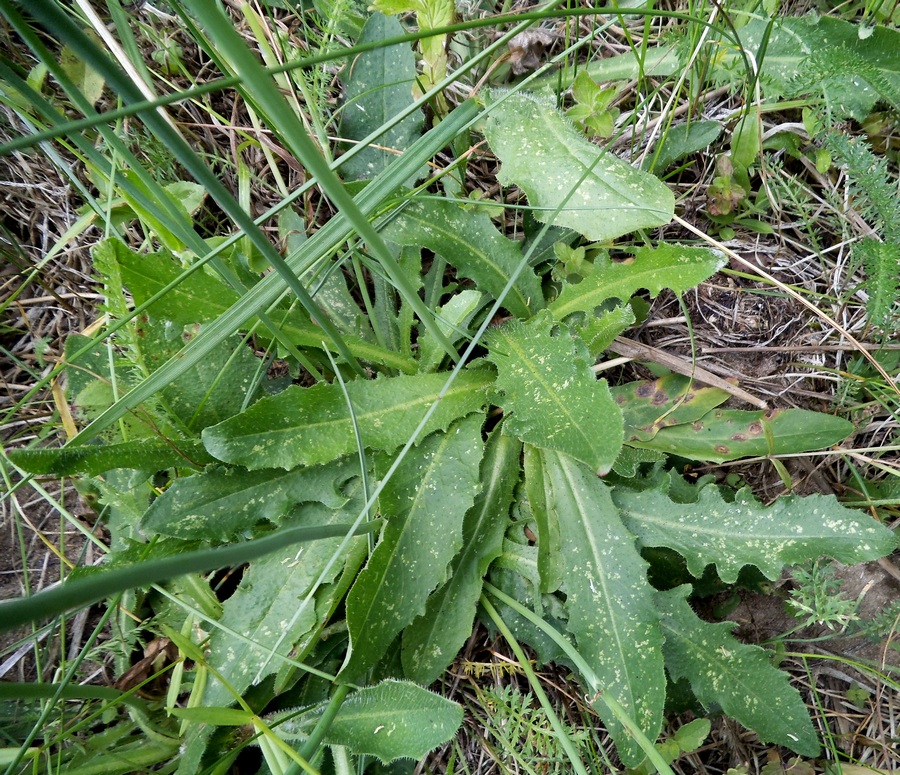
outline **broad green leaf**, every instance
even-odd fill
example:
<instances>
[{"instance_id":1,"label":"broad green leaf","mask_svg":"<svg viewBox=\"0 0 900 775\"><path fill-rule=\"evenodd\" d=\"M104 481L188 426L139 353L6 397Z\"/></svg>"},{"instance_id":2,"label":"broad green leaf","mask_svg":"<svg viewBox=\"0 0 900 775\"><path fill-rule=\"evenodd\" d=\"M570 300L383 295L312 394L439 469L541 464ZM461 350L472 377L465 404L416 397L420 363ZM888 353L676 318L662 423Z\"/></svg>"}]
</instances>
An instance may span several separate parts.
<instances>
[{"instance_id":1,"label":"broad green leaf","mask_svg":"<svg viewBox=\"0 0 900 775\"><path fill-rule=\"evenodd\" d=\"M825 554L847 564L869 561L887 555L896 548L897 542L892 532L864 512L844 508L833 496L784 497L767 507L761 504L746 490L739 491L733 503L726 501L715 486L702 487L696 503L676 503L667 496L665 479L662 488L638 492L617 488L612 496L622 512L622 520L644 546L672 548L686 558L688 570L699 578L708 564L715 564L721 580L734 584L742 567L753 564L769 579L778 579L785 565L800 563Z\"/></svg>"},{"instance_id":2,"label":"broad green leaf","mask_svg":"<svg viewBox=\"0 0 900 775\"><path fill-rule=\"evenodd\" d=\"M569 630L575 637L578 651L593 669L605 694L613 696L650 739L655 740L662 726L665 689L661 635L650 586L646 577L646 564L635 547L634 538L624 527L606 485L590 470L565 455L545 450L542 454L545 477L549 485L550 507L559 524ZM623 763L635 767L644 757L642 750L601 700L593 704L614 739Z\"/></svg>"},{"instance_id":3,"label":"broad green leaf","mask_svg":"<svg viewBox=\"0 0 900 775\"><path fill-rule=\"evenodd\" d=\"M627 442L632 446L658 450L688 458L713 462L724 462L744 457L799 453L828 447L838 443L853 432L853 425L845 419L822 413L797 409L751 411L739 410L714 410L694 422L660 428L651 439L634 439Z\"/></svg>"},{"instance_id":4,"label":"broad green leaf","mask_svg":"<svg viewBox=\"0 0 900 775\"><path fill-rule=\"evenodd\" d=\"M310 468L299 467L286 472L280 469L243 470L238 468L213 470L192 476L178 479L154 502L141 520L141 528L146 531L183 538L197 538L209 540L226 540L243 531L251 530L263 522L280 523L293 507L300 503L317 501L332 509L343 507L349 498L341 492L341 487L360 470L358 461L345 460Z\"/></svg>"},{"instance_id":5,"label":"broad green leaf","mask_svg":"<svg viewBox=\"0 0 900 775\"><path fill-rule=\"evenodd\" d=\"M653 161L655 170L662 172L675 162L690 154L703 150L717 139L722 130L722 125L716 121L708 120L679 124L670 128L660 142L661 147L656 156L651 155L647 157L647 164Z\"/></svg>"},{"instance_id":6,"label":"broad green leaf","mask_svg":"<svg viewBox=\"0 0 900 775\"><path fill-rule=\"evenodd\" d=\"M554 102L520 92L505 94L489 107L489 116L483 131L492 149L501 160L500 181L505 184L516 184L525 192L538 220L545 222L551 218L556 225L572 228L593 241L607 242L638 229L662 226L670 221L674 213L674 197L669 188L652 176L635 169L612 154L589 142L572 127L556 109ZM565 202L561 213L554 212Z\"/></svg>"},{"instance_id":7,"label":"broad green leaf","mask_svg":"<svg viewBox=\"0 0 900 775\"><path fill-rule=\"evenodd\" d=\"M340 385L321 383L308 388L293 386L275 396L263 399L241 414L203 432L203 440L208 451L219 459L255 470L261 468L284 468L325 463L356 451L357 443L346 398ZM392 451L406 443L431 405L438 400L447 380L445 373L354 381L346 384L346 391L353 406L355 419L365 447ZM487 401L486 392L495 377L489 369L472 369L461 372L443 397L423 430L423 435L445 428L455 419L482 408Z\"/></svg>"},{"instance_id":8,"label":"broad green leaf","mask_svg":"<svg viewBox=\"0 0 900 775\"><path fill-rule=\"evenodd\" d=\"M161 389L159 395L169 412L177 418L188 432L197 431L235 415L255 397L260 383L259 374L261 363L249 346L237 339L217 344L203 360L191 365L186 371ZM181 351L187 342L199 335L203 327L195 324L186 327L163 320L150 319L145 312L134 321L134 339L136 354L148 372L152 373Z\"/></svg>"},{"instance_id":9,"label":"broad green leaf","mask_svg":"<svg viewBox=\"0 0 900 775\"><path fill-rule=\"evenodd\" d=\"M755 731L763 742L781 745L805 756L818 756L820 746L806 707L797 690L790 686L787 674L773 666L769 654L759 647L741 644L731 634L734 624L730 622L711 624L699 619L685 599L690 590L689 584L668 591L656 593L655 598L665 639L664 650L667 670L673 680L687 678L697 699L706 706L718 706L746 727Z\"/></svg>"},{"instance_id":10,"label":"broad green leaf","mask_svg":"<svg viewBox=\"0 0 900 775\"><path fill-rule=\"evenodd\" d=\"M199 439L161 439L149 438L113 444L96 444L54 449L37 449L9 450L7 455L14 464L31 473L41 475L53 474L61 476L67 476L79 473L95 476L112 469L123 468L157 471L175 467L186 467L199 468L216 460L206 452Z\"/></svg>"},{"instance_id":11,"label":"broad green leaf","mask_svg":"<svg viewBox=\"0 0 900 775\"><path fill-rule=\"evenodd\" d=\"M386 763L402 758L418 760L434 748L452 738L462 722L463 710L459 705L411 682L388 679L373 686L358 690L345 699L325 735L324 744L346 746L353 754L369 754ZM317 707L298 715L292 711L287 719L272 727L283 740L294 743L305 740L324 712L327 704L323 703Z\"/></svg>"},{"instance_id":12,"label":"broad green leaf","mask_svg":"<svg viewBox=\"0 0 900 775\"><path fill-rule=\"evenodd\" d=\"M380 46L360 54L351 62L346 70L344 101L341 114L341 137L347 140L359 141L406 109L413 101L412 91L417 77L415 57L409 45ZM378 146L371 145L343 164L340 171L345 180L370 179L389 166L398 153L406 150L415 138L421 134L423 123L422 111L416 111L375 140ZM404 34L405 30L398 20L376 12L368 18L356 45L381 41ZM419 174L407 179L406 184L412 186Z\"/></svg>"},{"instance_id":13,"label":"broad green leaf","mask_svg":"<svg viewBox=\"0 0 900 775\"><path fill-rule=\"evenodd\" d=\"M412 200L381 230L384 237L398 244L423 246L435 252L456 268L459 275L475 282L479 290L498 298L514 273L524 261L520 246L500 233L485 213L469 212L450 200ZM520 273L513 287L503 301L504 306L516 316L527 318L543 307L543 297L540 282L532 269L526 265Z\"/></svg>"},{"instance_id":14,"label":"broad green leaf","mask_svg":"<svg viewBox=\"0 0 900 775\"><path fill-rule=\"evenodd\" d=\"M105 85L105 78L81 57L70 46L64 46L60 54L59 63L64 72L84 96L88 103L95 105L102 95ZM94 42L100 44L100 40L93 31L88 29L86 33Z\"/></svg>"},{"instance_id":15,"label":"broad green leaf","mask_svg":"<svg viewBox=\"0 0 900 775\"><path fill-rule=\"evenodd\" d=\"M476 412L451 426L446 432L433 434L407 455L381 493L379 507L386 524L379 542L348 596L346 606L351 645L349 656L339 675L346 680L357 681L380 660L398 634L423 612L429 594L445 580L448 566L461 547L463 520L479 489L479 471L483 450L481 430L485 415Z\"/></svg>"},{"instance_id":16,"label":"broad green leaf","mask_svg":"<svg viewBox=\"0 0 900 775\"><path fill-rule=\"evenodd\" d=\"M290 546L253 562L244 573L236 592L223 603L223 615L218 622L226 629L212 628L208 663L241 695L255 681L263 663L268 662L261 672L263 676L278 670L282 662L276 657L269 658L272 650L283 656L291 655L294 645L318 622L314 599L298 613L298 605L308 594L343 539L336 537L305 544ZM352 522L362 502L357 498L345 510L333 511L319 504L306 505L291 525L315 524L324 525ZM204 705L228 705L235 699L219 681L212 681L204 697ZM322 580L328 585L342 570L344 562L338 560ZM360 557L355 550L366 538L359 536L353 538L344 558Z\"/></svg>"},{"instance_id":17,"label":"broad green leaf","mask_svg":"<svg viewBox=\"0 0 900 775\"><path fill-rule=\"evenodd\" d=\"M614 262L599 257L591 272L576 284L565 284L558 298L549 306L554 317L561 320L575 312L592 313L605 299L616 298L626 301L638 290L646 288L654 299L665 287L679 294L704 281L724 265L725 257L720 253L703 248L686 247L662 242L656 248L644 247L638 249L633 259L622 262Z\"/></svg>"},{"instance_id":18,"label":"broad green leaf","mask_svg":"<svg viewBox=\"0 0 900 775\"><path fill-rule=\"evenodd\" d=\"M481 490L464 518L462 550L452 562L449 580L428 599L424 614L417 618L403 633L402 654L404 673L407 677L427 685L434 681L452 661L471 633L483 579L492 561L500 555L514 488L519 478L521 442L504 434L499 428L494 430L487 444L481 468Z\"/></svg>"},{"instance_id":19,"label":"broad green leaf","mask_svg":"<svg viewBox=\"0 0 900 775\"><path fill-rule=\"evenodd\" d=\"M490 351L488 357L498 368L497 387L501 394L498 401L509 416L505 423L506 431L537 447L558 450L586 463L596 471L609 471L622 445L622 425L621 412L612 400L606 381L596 379L590 368L590 358L580 340L572 338L563 325L554 333L554 322L547 313L541 313L529 322L513 321L489 332L484 340Z\"/></svg>"},{"instance_id":20,"label":"broad green leaf","mask_svg":"<svg viewBox=\"0 0 900 775\"><path fill-rule=\"evenodd\" d=\"M651 440L661 428L694 422L702 418L729 398L729 394L720 388L700 388L688 377L676 374L671 374L656 380L638 381L611 388L612 396L622 410L625 423L625 442Z\"/></svg>"},{"instance_id":21,"label":"broad green leaf","mask_svg":"<svg viewBox=\"0 0 900 775\"><path fill-rule=\"evenodd\" d=\"M166 292L149 310L155 316L185 325L219 320L225 312L239 301L238 293L204 270L199 270L181 280L176 287ZM144 255L133 252L117 239L115 246L124 281L133 295L136 303L141 304L182 275L184 271L166 251ZM305 313L281 309L272 313L282 330L297 347L330 348L335 347L322 329L315 325ZM350 351L359 358L405 372L415 372L415 362L348 334L343 337ZM252 318L241 327L250 327Z\"/></svg>"}]
</instances>

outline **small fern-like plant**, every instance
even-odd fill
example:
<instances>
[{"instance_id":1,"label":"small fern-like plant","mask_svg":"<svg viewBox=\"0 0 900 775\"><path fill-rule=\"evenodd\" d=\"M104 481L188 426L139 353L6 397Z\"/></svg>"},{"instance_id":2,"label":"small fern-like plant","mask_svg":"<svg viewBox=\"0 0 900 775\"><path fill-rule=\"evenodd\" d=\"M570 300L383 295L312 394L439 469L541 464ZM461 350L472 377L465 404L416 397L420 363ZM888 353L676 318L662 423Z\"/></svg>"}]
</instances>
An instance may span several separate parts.
<instances>
[{"instance_id":1,"label":"small fern-like plant","mask_svg":"<svg viewBox=\"0 0 900 775\"><path fill-rule=\"evenodd\" d=\"M900 291L900 200L898 196L898 180L891 172L885 159L874 154L863 139L849 137L841 132L830 130L825 135L823 144L838 164L844 167L853 196L852 205L882 238L863 237L852 249L856 264L864 267L866 279L865 288L868 294L867 310L871 323L889 333L897 311L898 295Z\"/></svg>"}]
</instances>

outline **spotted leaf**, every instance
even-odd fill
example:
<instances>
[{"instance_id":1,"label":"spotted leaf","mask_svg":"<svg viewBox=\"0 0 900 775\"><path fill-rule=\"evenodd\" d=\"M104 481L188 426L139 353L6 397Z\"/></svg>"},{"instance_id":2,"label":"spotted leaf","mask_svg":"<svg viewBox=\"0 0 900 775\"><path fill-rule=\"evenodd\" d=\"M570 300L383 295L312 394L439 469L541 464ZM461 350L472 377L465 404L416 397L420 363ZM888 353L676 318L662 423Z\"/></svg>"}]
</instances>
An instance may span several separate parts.
<instances>
[{"instance_id":1,"label":"spotted leaf","mask_svg":"<svg viewBox=\"0 0 900 775\"><path fill-rule=\"evenodd\" d=\"M847 564L873 560L888 554L898 546L893 533L866 513L845 508L832 496L817 495L781 498L768 507L760 503L746 489L739 492L733 502L726 501L715 486L703 487L694 503L675 503L667 494L667 478L661 488L639 491L617 488L613 494L625 524L639 539L643 546L672 548L684 556L689 571L699 578L708 564L715 564L719 575L725 583L734 583L742 567L753 564L769 579L778 579L785 565L805 562L825 554Z\"/></svg>"}]
</instances>

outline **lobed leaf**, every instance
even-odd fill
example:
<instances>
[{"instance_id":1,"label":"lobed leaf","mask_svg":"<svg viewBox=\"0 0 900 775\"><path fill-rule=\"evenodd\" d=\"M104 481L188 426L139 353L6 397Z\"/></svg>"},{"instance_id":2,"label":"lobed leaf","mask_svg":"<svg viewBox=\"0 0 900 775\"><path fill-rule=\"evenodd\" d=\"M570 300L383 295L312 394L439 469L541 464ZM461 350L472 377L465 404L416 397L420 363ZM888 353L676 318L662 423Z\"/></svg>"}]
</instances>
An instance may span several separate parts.
<instances>
[{"instance_id":1,"label":"lobed leaf","mask_svg":"<svg viewBox=\"0 0 900 775\"><path fill-rule=\"evenodd\" d=\"M633 446L652 449L693 459L714 462L724 462L744 457L799 453L828 447L838 443L853 432L853 425L845 419L822 413L797 409L751 411L739 410L715 410L692 422L661 428L651 439L631 439L628 443Z\"/></svg>"},{"instance_id":2,"label":"lobed leaf","mask_svg":"<svg viewBox=\"0 0 900 775\"><path fill-rule=\"evenodd\" d=\"M581 312L593 315L596 308L604 301L611 298L627 300L638 290L647 289L654 298L665 288L681 294L707 279L725 264L725 257L720 253L703 248L686 247L668 243L661 243L654 248L644 246L637 250L633 259L622 262L613 262L608 259L598 258L591 271L576 284L567 283L562 289L559 296L549 307L555 318L562 320L572 313Z\"/></svg>"},{"instance_id":3,"label":"lobed leaf","mask_svg":"<svg viewBox=\"0 0 900 775\"><path fill-rule=\"evenodd\" d=\"M734 624L730 622L713 624L702 621L693 612L686 599L690 586L684 585L668 591L656 593L655 598L665 639L664 649L667 670L674 681L687 678L697 699L707 707L718 705L729 715L757 734L763 742L779 744L805 756L813 757L819 754L820 746L804 702L796 689L790 686L787 674L773 666L768 653L760 647L741 644L731 634Z\"/></svg>"},{"instance_id":4,"label":"lobed leaf","mask_svg":"<svg viewBox=\"0 0 900 775\"><path fill-rule=\"evenodd\" d=\"M572 228L590 240L606 242L641 228L651 228L667 224L674 215L674 197L670 189L653 176L635 169L609 152L589 142L566 121L551 101L520 92L504 94L490 106L484 133L492 149L502 162L499 178L502 183L518 185L525 193L537 219L545 223L552 217L556 225Z\"/></svg>"},{"instance_id":5,"label":"lobed leaf","mask_svg":"<svg viewBox=\"0 0 900 775\"><path fill-rule=\"evenodd\" d=\"M671 548L683 555L690 573L699 578L708 564L714 564L721 579L727 583L734 583L744 565L754 565L769 579L778 579L785 565L804 562L825 554L847 564L873 560L888 554L896 548L897 540L892 532L865 513L845 508L832 496L817 495L781 498L768 507L756 501L746 489L738 493L733 504L724 500L717 487L703 486L695 503L677 503L668 498L666 477L662 487L638 492L622 488L614 491L613 498L620 509L624 523L639 539L643 546Z\"/></svg>"},{"instance_id":6,"label":"lobed leaf","mask_svg":"<svg viewBox=\"0 0 900 775\"><path fill-rule=\"evenodd\" d=\"M264 398L239 415L204 431L202 437L208 451L220 460L241 465L251 470L278 467L288 469L298 466L325 463L357 450L357 443L346 399L340 385L321 383L308 388L293 386L275 396ZM455 419L482 408L487 400L486 391L493 381L492 372L486 369L470 369L460 373L448 391L441 397L447 379L445 373L354 381L345 385L364 446L372 449L393 450L403 445L413 433L427 410L435 401L441 401L423 430L423 435L445 428Z\"/></svg>"},{"instance_id":7,"label":"lobed leaf","mask_svg":"<svg viewBox=\"0 0 900 775\"><path fill-rule=\"evenodd\" d=\"M54 474L62 477L77 474L98 475L106 471L121 468L138 469L148 471L159 471L175 467L201 467L215 461L206 451L199 439L169 439L149 438L113 444L101 444L56 448L10 450L6 453L12 463L30 473L41 475Z\"/></svg>"},{"instance_id":8,"label":"lobed leaf","mask_svg":"<svg viewBox=\"0 0 900 775\"><path fill-rule=\"evenodd\" d=\"M589 366L589 356L580 340L572 338L563 325L554 333L554 323L548 313L541 313L527 323L515 321L488 332L485 341L490 351L488 357L498 368L497 387L501 394L498 401L508 415L505 430L537 448L558 450L586 463L596 471L609 471L622 445L622 413L612 400L606 380L597 380Z\"/></svg>"},{"instance_id":9,"label":"lobed leaf","mask_svg":"<svg viewBox=\"0 0 900 775\"><path fill-rule=\"evenodd\" d=\"M635 547L634 538L624 526L606 485L584 466L567 456L544 450L541 455L548 488L550 508L559 525L569 631L575 636L578 651L594 671L605 694L613 696L648 737L655 741L662 726L665 689L661 634L651 588L646 577L647 566ZM623 763L635 767L645 756L641 748L601 700L593 704L612 736Z\"/></svg>"},{"instance_id":10,"label":"lobed leaf","mask_svg":"<svg viewBox=\"0 0 900 775\"><path fill-rule=\"evenodd\" d=\"M426 247L444 258L457 269L459 275L475 282L478 289L499 298L510 279L524 261L520 245L504 237L492 223L488 215L480 212L468 212L450 200L411 200L381 231L387 239L401 245ZM543 295L539 279L530 267L525 266L520 272L514 285L503 301L504 306L515 316L527 318L543 307Z\"/></svg>"},{"instance_id":11,"label":"lobed leaf","mask_svg":"<svg viewBox=\"0 0 900 775\"><path fill-rule=\"evenodd\" d=\"M290 655L296 643L317 624L315 599L298 611L299 603L306 597L323 572L344 537L339 536L299 546L287 546L270 555L255 561L246 569L235 593L223 603L223 613L219 621L221 628L214 628L210 637L208 663L236 693L242 695L257 679L279 669L282 661L270 657L272 650L283 656ZM330 510L320 504L310 504L302 510L293 524L329 525L352 522L362 504L356 497L354 506L339 510ZM353 539L341 561L335 563L322 581L327 585L341 572L346 561L353 561L358 568L364 558L365 537L358 536ZM235 699L222 682L216 681L208 687L203 704L213 706L230 704Z\"/></svg>"},{"instance_id":12,"label":"lobed leaf","mask_svg":"<svg viewBox=\"0 0 900 775\"><path fill-rule=\"evenodd\" d=\"M377 546L347 597L346 606L351 645L348 658L340 674L342 680L357 681L381 659L397 635L423 612L429 594L446 579L448 565L461 547L463 520L479 489L479 469L484 446L480 434L485 415L475 413L458 421L445 432L432 434L404 459L382 491L379 503L380 510L387 523Z\"/></svg>"},{"instance_id":13,"label":"lobed leaf","mask_svg":"<svg viewBox=\"0 0 900 775\"><path fill-rule=\"evenodd\" d=\"M462 549L453 561L449 580L428 599L424 613L403 631L402 658L405 676L425 684L430 684L448 667L471 633L478 600L481 594L483 579L490 565L501 553L514 488L519 478L522 445L519 441L504 434L497 427L488 440L481 466L481 490L464 518Z\"/></svg>"},{"instance_id":14,"label":"lobed leaf","mask_svg":"<svg viewBox=\"0 0 900 775\"><path fill-rule=\"evenodd\" d=\"M265 521L279 523L294 505L305 502L319 502L332 509L338 509L347 503L348 497L341 492L341 486L360 471L358 461L342 460L311 468L300 467L286 472L280 469L243 470L238 468L218 469L176 480L151 506L141 520L141 528L145 531L183 538L197 538L209 540L226 540Z\"/></svg>"}]
</instances>

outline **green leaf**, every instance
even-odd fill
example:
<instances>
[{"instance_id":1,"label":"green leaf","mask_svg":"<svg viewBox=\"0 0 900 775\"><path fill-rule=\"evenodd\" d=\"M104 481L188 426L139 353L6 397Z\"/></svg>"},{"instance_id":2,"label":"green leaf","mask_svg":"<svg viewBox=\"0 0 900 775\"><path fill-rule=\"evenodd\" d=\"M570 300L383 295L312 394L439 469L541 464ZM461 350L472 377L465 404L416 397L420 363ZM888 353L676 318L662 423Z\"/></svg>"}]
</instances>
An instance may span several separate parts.
<instances>
[{"instance_id":1,"label":"green leaf","mask_svg":"<svg viewBox=\"0 0 900 775\"><path fill-rule=\"evenodd\" d=\"M362 140L379 127L391 120L413 102L412 91L416 81L417 72L414 54L408 45L399 44L391 46L380 46L360 54L346 70L344 101L341 114L341 137L348 140ZM345 179L370 179L388 167L399 152L404 152L422 131L423 119L421 111L416 111L376 139L377 145L371 145L343 164L340 170ZM405 30L396 19L375 12L368 19L357 41L357 45L381 41L404 34ZM405 182L411 186L419 176L418 172Z\"/></svg>"},{"instance_id":2,"label":"green leaf","mask_svg":"<svg viewBox=\"0 0 900 775\"><path fill-rule=\"evenodd\" d=\"M612 396L622 410L626 428L625 442L650 440L656 436L660 429L671 426L694 422L702 418L729 398L729 394L722 389L696 387L689 377L676 374L670 374L659 379L633 382L611 388Z\"/></svg>"},{"instance_id":3,"label":"green leaf","mask_svg":"<svg viewBox=\"0 0 900 775\"><path fill-rule=\"evenodd\" d=\"M606 380L596 380L590 368L590 358L580 340L573 339L563 325L556 334L550 314L542 313L527 323L514 321L489 332L485 339L490 351L488 357L498 368L497 387L502 394L498 400L509 416L505 424L506 431L535 446L564 452L588 464L596 471L608 471L617 457L622 441L621 412L612 400Z\"/></svg>"},{"instance_id":4,"label":"green leaf","mask_svg":"<svg viewBox=\"0 0 900 775\"><path fill-rule=\"evenodd\" d=\"M654 449L688 458L713 462L724 462L744 457L799 453L824 448L838 443L854 431L852 424L845 419L822 413L796 409L751 411L739 410L716 410L691 423L660 428L652 439L628 441L632 446Z\"/></svg>"},{"instance_id":5,"label":"green leaf","mask_svg":"<svg viewBox=\"0 0 900 775\"><path fill-rule=\"evenodd\" d=\"M411 682L387 679L374 686L360 689L345 699L325 735L324 744L346 746L354 754L369 754L386 763L402 758L420 760L431 750L452 738L462 722L463 712L461 706ZM313 710L273 726L277 735L290 742L305 738L327 707L325 703Z\"/></svg>"},{"instance_id":6,"label":"green leaf","mask_svg":"<svg viewBox=\"0 0 900 775\"><path fill-rule=\"evenodd\" d=\"M579 335L584 341L591 355L597 356L601 353L625 330L636 323L634 311L631 305L626 303L615 307L599 314L590 316L586 323L574 327Z\"/></svg>"},{"instance_id":7,"label":"green leaf","mask_svg":"<svg viewBox=\"0 0 900 775\"><path fill-rule=\"evenodd\" d=\"M278 467L288 469L298 466L325 463L357 450L357 442L345 396L340 385L321 383L309 388L293 386L275 396L263 399L241 414L203 432L203 441L210 453L221 460L253 469ZM415 430L428 408L439 398L447 379L445 373L354 381L346 385L364 447L391 451L404 444ZM494 379L489 369L470 369L460 373L425 426L423 435L446 427L455 419L482 408L487 401L486 391Z\"/></svg>"},{"instance_id":8,"label":"green leaf","mask_svg":"<svg viewBox=\"0 0 900 775\"><path fill-rule=\"evenodd\" d=\"M646 573L647 566L635 547L634 538L624 527L606 486L588 469L564 455L544 450L541 456L550 494L550 506L559 523L569 631L575 636L578 651L594 671L605 694L613 696L650 739L655 740L661 729L665 696L665 680L658 619ZM635 767L644 757L643 751L601 700L593 704L612 735L623 763Z\"/></svg>"},{"instance_id":9,"label":"green leaf","mask_svg":"<svg viewBox=\"0 0 900 775\"><path fill-rule=\"evenodd\" d=\"M183 538L197 538L209 540L227 540L242 531L250 530L263 521L279 523L292 507L302 502L319 502L334 510L344 506L349 498L341 492L341 487L360 470L358 461L345 460L311 468L297 468L286 472L280 469L265 469L254 471L239 469L219 469L176 480L151 506L142 519L141 528L146 531Z\"/></svg>"},{"instance_id":10,"label":"green leaf","mask_svg":"<svg viewBox=\"0 0 900 775\"><path fill-rule=\"evenodd\" d=\"M685 599L690 590L689 584L664 592L657 592L655 596L665 640L664 649L667 668L672 680L687 678L697 699L706 706L717 705L746 727L755 731L764 743L777 743L805 756L818 756L820 746L804 703L797 690L790 686L787 675L773 666L766 651L758 647L739 643L730 633L735 624L728 622L711 624L698 619Z\"/></svg>"},{"instance_id":11,"label":"green leaf","mask_svg":"<svg viewBox=\"0 0 900 775\"><path fill-rule=\"evenodd\" d=\"M721 580L734 584L743 566L754 565L769 579L778 579L785 565L805 562L826 554L846 564L873 560L888 554L896 548L897 542L892 532L865 513L845 508L832 496L782 497L768 508L755 500L748 490L739 491L733 503L725 501L717 487L702 487L696 503L676 503L669 498L665 478L661 488L637 492L619 487L612 496L622 512L622 519L644 546L672 548L685 557L689 571L699 579L708 564L715 564Z\"/></svg>"},{"instance_id":12,"label":"green leaf","mask_svg":"<svg viewBox=\"0 0 900 775\"><path fill-rule=\"evenodd\" d=\"M59 64L64 72L84 96L88 103L95 105L102 95L105 84L105 78L98 72L69 46L65 46L60 53ZM91 29L84 32L95 42L100 44L100 40Z\"/></svg>"},{"instance_id":13,"label":"green leaf","mask_svg":"<svg viewBox=\"0 0 900 775\"><path fill-rule=\"evenodd\" d=\"M236 339L220 343L209 352L204 359L192 365L182 374L161 389L160 395L169 411L181 421L187 431L198 430L235 415L255 397L259 383L260 361L246 344ZM199 335L203 327L196 324L186 327L161 320L154 320L143 314L134 322L134 336L135 348L148 373L152 373L181 351L187 342Z\"/></svg>"},{"instance_id":14,"label":"green leaf","mask_svg":"<svg viewBox=\"0 0 900 775\"><path fill-rule=\"evenodd\" d=\"M519 244L503 236L485 213L467 212L454 202L428 199L410 201L382 230L382 234L388 239L398 244L426 247L447 260L461 276L474 281L478 289L498 298L513 274L524 261ZM502 304L517 317L528 317L543 307L543 296L539 280L531 268L526 265Z\"/></svg>"},{"instance_id":15,"label":"green leaf","mask_svg":"<svg viewBox=\"0 0 900 775\"><path fill-rule=\"evenodd\" d=\"M538 448L529 444L524 448L523 463L527 500L537 528L537 575L536 580L529 576L543 594L555 593L563 583L562 567L563 557L560 547L561 540L559 522L551 512L548 505L549 485L544 474L542 457Z\"/></svg>"},{"instance_id":16,"label":"green leaf","mask_svg":"<svg viewBox=\"0 0 900 775\"><path fill-rule=\"evenodd\" d=\"M452 563L449 580L428 599L425 612L404 630L402 658L405 676L425 684L433 682L452 661L471 633L483 579L491 563L500 555L514 488L519 478L521 442L502 433L499 427L493 431L487 445L481 467L481 490L464 518L462 549Z\"/></svg>"},{"instance_id":17,"label":"green leaf","mask_svg":"<svg viewBox=\"0 0 900 775\"><path fill-rule=\"evenodd\" d=\"M213 628L210 638L208 663L240 695L261 676L278 671L282 660L270 657L272 650L283 656L291 655L294 645L317 624L315 600L311 600L301 611L299 606L325 569L344 538L340 536L298 546L284 547L274 553L253 562L245 572L235 593L223 603L223 614L219 621L222 628ZM352 522L362 504L358 497L346 508L335 512L319 504L306 505L298 515L292 526L307 524L326 525ZM231 703L235 699L219 681L213 681L204 696L204 704L213 706ZM365 537L354 537L343 558L361 562L364 555L356 551L365 545ZM324 584L330 583L343 570L344 560L334 563L323 579Z\"/></svg>"},{"instance_id":18,"label":"green leaf","mask_svg":"<svg viewBox=\"0 0 900 775\"><path fill-rule=\"evenodd\" d=\"M679 124L670 128L661 141L661 147L655 159L654 168L660 172L666 169L675 162L693 153L703 150L715 141L721 133L722 125L716 121L708 120ZM648 156L647 162L654 161L653 156Z\"/></svg>"},{"instance_id":19,"label":"green leaf","mask_svg":"<svg viewBox=\"0 0 900 775\"><path fill-rule=\"evenodd\" d=\"M554 103L523 93L506 93L491 106L484 132L492 149L501 160L500 181L505 184L516 184L525 192L538 220L546 223L565 200L564 208L553 218L556 225L572 228L593 241L607 242L638 229L662 226L670 221L674 213L674 196L668 188L654 177L635 169L608 152L592 144L571 127L556 109Z\"/></svg>"},{"instance_id":20,"label":"green leaf","mask_svg":"<svg viewBox=\"0 0 900 775\"><path fill-rule=\"evenodd\" d=\"M423 611L429 594L446 579L448 565L461 547L463 519L479 489L479 470L483 449L481 430L485 415L476 413L457 422L445 432L431 435L404 459L382 492L379 503L380 510L387 523L379 542L348 596L346 606L351 645L349 657L340 674L345 680L358 680L381 659L396 636Z\"/></svg>"},{"instance_id":21,"label":"green leaf","mask_svg":"<svg viewBox=\"0 0 900 775\"><path fill-rule=\"evenodd\" d=\"M192 707L190 708L172 708L170 711L175 717L216 726L240 726L252 724L254 717L251 712L240 709L220 707Z\"/></svg>"},{"instance_id":22,"label":"green leaf","mask_svg":"<svg viewBox=\"0 0 900 775\"><path fill-rule=\"evenodd\" d=\"M215 461L206 451L199 439L164 439L150 438L114 444L103 444L47 449L9 450L7 454L11 462L28 472L40 475L54 474L60 476L68 476L78 473L95 476L112 469L123 468L157 471L175 467L201 467Z\"/></svg>"},{"instance_id":23,"label":"green leaf","mask_svg":"<svg viewBox=\"0 0 900 775\"><path fill-rule=\"evenodd\" d=\"M464 290L455 294L443 305L438 310L438 325L451 342L456 344L462 336L459 332L460 328L464 329L481 304L483 297L479 291L473 290ZM420 372L434 372L440 365L446 355L443 349L430 333L426 331L419 339L419 354Z\"/></svg>"},{"instance_id":24,"label":"green leaf","mask_svg":"<svg viewBox=\"0 0 900 775\"><path fill-rule=\"evenodd\" d=\"M851 115L861 120L869 113L879 97L894 105L900 97L900 31L879 24L872 29L872 35L864 39L860 35L860 25L828 16L810 15L805 17L779 19L769 33L769 20L753 20L741 30L742 45L760 62L762 84L767 94L794 96L812 93L823 93L830 111L840 118ZM740 56L737 51L729 51L720 61L727 68L733 66ZM837 65L833 68L806 67L810 59ZM764 57L758 57L764 42L766 47Z\"/></svg>"},{"instance_id":25,"label":"green leaf","mask_svg":"<svg viewBox=\"0 0 900 775\"><path fill-rule=\"evenodd\" d=\"M165 293L149 310L154 316L184 325L218 320L241 299L234 290L202 269L182 279L183 270L166 251L144 255L133 252L117 239L114 244L123 279L134 297L136 303L141 304L174 281L181 278L176 286ZM296 346L333 350L337 347L304 313L279 310L275 315L283 332ZM415 372L414 361L348 334L343 337L352 354L365 360L406 372ZM251 315L240 324L242 328L249 328L255 319Z\"/></svg>"},{"instance_id":26,"label":"green leaf","mask_svg":"<svg viewBox=\"0 0 900 775\"><path fill-rule=\"evenodd\" d=\"M725 264L725 257L720 253L703 248L693 248L661 242L656 248L642 247L638 249L633 259L623 262L614 262L599 257L592 271L577 284L565 284L558 298L549 306L553 315L560 320L575 312L592 313L604 301L611 298L627 300L639 289L646 288L654 299L665 287L679 294L704 281Z\"/></svg>"}]
</instances>

